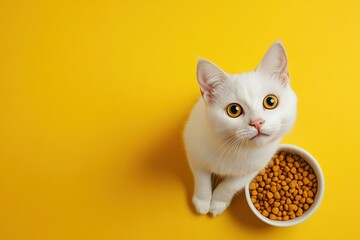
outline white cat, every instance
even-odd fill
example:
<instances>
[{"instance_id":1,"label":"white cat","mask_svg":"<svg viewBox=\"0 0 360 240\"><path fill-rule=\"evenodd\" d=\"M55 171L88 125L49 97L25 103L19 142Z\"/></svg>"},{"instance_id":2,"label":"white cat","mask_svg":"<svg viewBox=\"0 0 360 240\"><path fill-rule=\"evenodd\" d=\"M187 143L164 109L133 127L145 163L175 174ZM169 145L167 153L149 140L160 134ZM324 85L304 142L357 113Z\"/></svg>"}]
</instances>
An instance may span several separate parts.
<instances>
[{"instance_id":1,"label":"white cat","mask_svg":"<svg viewBox=\"0 0 360 240\"><path fill-rule=\"evenodd\" d=\"M282 43L278 41L271 46L256 70L246 73L230 75L226 73L214 64L204 59L199 59L197 67L197 78L202 95L193 108L184 132L184 141L190 167L193 173L195 184L193 203L198 213L205 214L209 212L214 216L221 214L229 205L234 195L248 183L266 166L277 149L279 143L284 134L290 131L295 121L297 105L297 98L290 86L287 64L287 57ZM212 173L226 177L213 191L211 179Z\"/></svg>"}]
</instances>

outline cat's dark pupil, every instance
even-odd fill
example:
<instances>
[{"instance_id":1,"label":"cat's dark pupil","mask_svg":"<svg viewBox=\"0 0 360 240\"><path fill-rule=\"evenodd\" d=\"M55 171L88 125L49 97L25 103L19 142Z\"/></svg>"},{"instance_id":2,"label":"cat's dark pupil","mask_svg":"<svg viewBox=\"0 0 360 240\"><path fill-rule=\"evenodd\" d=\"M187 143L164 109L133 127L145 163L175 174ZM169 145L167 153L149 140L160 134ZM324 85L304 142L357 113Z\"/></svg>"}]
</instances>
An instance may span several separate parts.
<instances>
[{"instance_id":1,"label":"cat's dark pupil","mask_svg":"<svg viewBox=\"0 0 360 240\"><path fill-rule=\"evenodd\" d=\"M239 107L235 105L233 105L233 107L232 105L230 109L232 114L237 114L239 110Z\"/></svg>"},{"instance_id":2,"label":"cat's dark pupil","mask_svg":"<svg viewBox=\"0 0 360 240\"><path fill-rule=\"evenodd\" d=\"M269 106L272 106L275 102L275 101L272 97L268 97L266 101Z\"/></svg>"}]
</instances>

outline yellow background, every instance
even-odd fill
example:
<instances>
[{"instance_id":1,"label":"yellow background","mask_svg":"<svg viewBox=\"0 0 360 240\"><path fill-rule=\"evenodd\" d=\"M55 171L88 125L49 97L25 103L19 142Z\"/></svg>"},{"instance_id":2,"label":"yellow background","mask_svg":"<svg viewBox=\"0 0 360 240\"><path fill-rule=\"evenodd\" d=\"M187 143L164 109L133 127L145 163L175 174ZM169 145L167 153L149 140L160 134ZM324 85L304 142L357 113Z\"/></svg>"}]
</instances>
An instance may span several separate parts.
<instances>
[{"instance_id":1,"label":"yellow background","mask_svg":"<svg viewBox=\"0 0 360 240\"><path fill-rule=\"evenodd\" d=\"M360 4L356 1L135 1L4 1L0 1L0 239L241 239L352 239L358 235L359 215L359 129L360 113L359 108ZM297 226L283 229L268 226L258 220L249 209L242 193L234 200L229 209L221 216L214 218L196 215L190 201L194 183L183 151L181 132L192 105L200 95L195 76L196 56L208 58L232 74L255 68L270 45L280 37L287 49L292 85L300 100L296 128L282 141L304 147L317 158L325 174L326 188L322 205L309 220Z\"/></svg>"}]
</instances>

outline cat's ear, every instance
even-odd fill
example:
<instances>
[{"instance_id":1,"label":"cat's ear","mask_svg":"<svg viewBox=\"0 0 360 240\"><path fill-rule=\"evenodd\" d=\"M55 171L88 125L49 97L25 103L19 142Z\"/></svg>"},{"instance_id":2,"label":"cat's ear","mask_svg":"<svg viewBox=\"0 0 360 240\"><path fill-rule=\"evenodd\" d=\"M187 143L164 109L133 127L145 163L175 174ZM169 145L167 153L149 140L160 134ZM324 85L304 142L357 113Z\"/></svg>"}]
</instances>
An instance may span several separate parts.
<instances>
[{"instance_id":1,"label":"cat's ear","mask_svg":"<svg viewBox=\"0 0 360 240\"><path fill-rule=\"evenodd\" d=\"M200 87L201 93L204 99L208 102L212 102L214 99L214 89L220 84L228 79L228 75L220 68L208 60L199 58L197 66L197 77L198 83Z\"/></svg>"},{"instance_id":2,"label":"cat's ear","mask_svg":"<svg viewBox=\"0 0 360 240\"><path fill-rule=\"evenodd\" d=\"M285 86L289 81L288 65L286 53L283 44L278 40L270 47L265 55L262 60L256 71L266 75L269 76L278 78Z\"/></svg>"}]
</instances>

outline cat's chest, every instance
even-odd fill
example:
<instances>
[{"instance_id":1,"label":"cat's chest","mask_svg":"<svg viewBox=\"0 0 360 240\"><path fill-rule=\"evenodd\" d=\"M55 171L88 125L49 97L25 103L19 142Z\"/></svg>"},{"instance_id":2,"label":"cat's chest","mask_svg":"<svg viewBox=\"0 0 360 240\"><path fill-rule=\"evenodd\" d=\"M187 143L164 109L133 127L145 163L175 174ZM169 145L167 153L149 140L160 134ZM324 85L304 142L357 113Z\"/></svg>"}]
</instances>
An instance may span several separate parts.
<instances>
[{"instance_id":1,"label":"cat's chest","mask_svg":"<svg viewBox=\"0 0 360 240\"><path fill-rule=\"evenodd\" d=\"M251 149L247 149L238 147L237 148L224 150L225 151L214 151L210 150L208 155L206 159L203 160L206 162L207 167L211 172L222 175L240 175L252 173L261 171L267 164L271 159L272 156L275 152L276 148Z\"/></svg>"}]
</instances>

